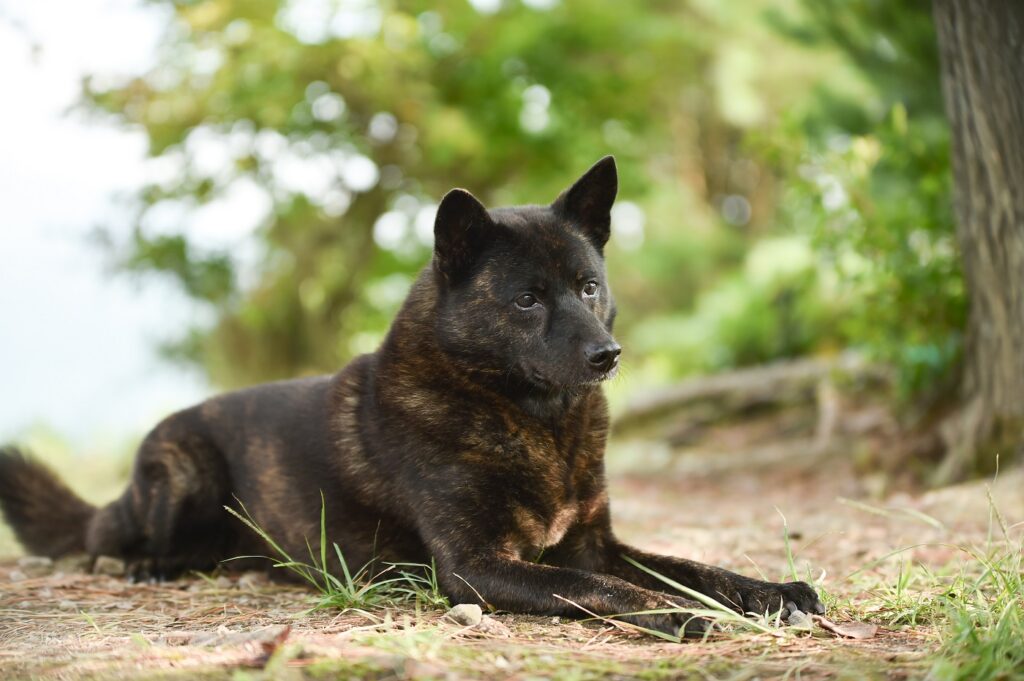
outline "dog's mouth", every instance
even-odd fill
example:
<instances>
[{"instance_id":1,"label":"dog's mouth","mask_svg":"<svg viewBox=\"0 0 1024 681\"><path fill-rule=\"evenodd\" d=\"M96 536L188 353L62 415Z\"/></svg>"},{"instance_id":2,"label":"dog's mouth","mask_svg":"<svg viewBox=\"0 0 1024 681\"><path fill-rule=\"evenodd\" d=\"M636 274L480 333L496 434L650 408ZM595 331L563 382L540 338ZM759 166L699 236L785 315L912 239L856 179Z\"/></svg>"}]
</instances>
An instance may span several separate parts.
<instances>
[{"instance_id":1,"label":"dog's mouth","mask_svg":"<svg viewBox=\"0 0 1024 681\"><path fill-rule=\"evenodd\" d=\"M609 370L599 374L581 383L584 385L596 385L614 378L618 373L618 363Z\"/></svg>"},{"instance_id":2,"label":"dog's mouth","mask_svg":"<svg viewBox=\"0 0 1024 681\"><path fill-rule=\"evenodd\" d=\"M619 368L618 363L608 371L601 373L592 373L588 376L581 376L570 379L554 380L539 369L531 367L525 372L529 381L538 387L547 390L562 390L583 387L594 386L617 377Z\"/></svg>"}]
</instances>

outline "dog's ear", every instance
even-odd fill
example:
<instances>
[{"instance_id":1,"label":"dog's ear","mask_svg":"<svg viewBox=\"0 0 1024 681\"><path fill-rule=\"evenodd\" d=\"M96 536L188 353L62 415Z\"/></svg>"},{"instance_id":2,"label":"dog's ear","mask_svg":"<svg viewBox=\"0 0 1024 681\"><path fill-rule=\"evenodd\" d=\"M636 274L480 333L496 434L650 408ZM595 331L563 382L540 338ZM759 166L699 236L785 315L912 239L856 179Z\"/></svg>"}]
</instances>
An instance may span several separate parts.
<instances>
[{"instance_id":1,"label":"dog's ear","mask_svg":"<svg viewBox=\"0 0 1024 681\"><path fill-rule=\"evenodd\" d=\"M587 172L557 198L551 206L555 213L569 220L588 237L600 252L610 237L610 211L616 197L618 185L616 164L613 156L606 156L593 165Z\"/></svg>"},{"instance_id":2,"label":"dog's ear","mask_svg":"<svg viewBox=\"0 0 1024 681\"><path fill-rule=\"evenodd\" d=\"M453 283L462 277L494 234L495 226L482 203L469 192L463 189L452 189L443 198L438 208L434 228L435 241L434 250L434 265L449 283Z\"/></svg>"}]
</instances>

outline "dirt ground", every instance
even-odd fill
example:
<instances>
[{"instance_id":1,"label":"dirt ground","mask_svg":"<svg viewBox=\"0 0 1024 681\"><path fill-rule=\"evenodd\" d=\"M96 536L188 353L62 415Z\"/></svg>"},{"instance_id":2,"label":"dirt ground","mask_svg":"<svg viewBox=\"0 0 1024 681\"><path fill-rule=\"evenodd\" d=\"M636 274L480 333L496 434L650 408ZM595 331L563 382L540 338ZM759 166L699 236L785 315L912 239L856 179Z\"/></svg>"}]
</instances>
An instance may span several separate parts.
<instances>
[{"instance_id":1,"label":"dirt ground","mask_svg":"<svg viewBox=\"0 0 1024 681\"><path fill-rule=\"evenodd\" d=\"M131 585L120 577L86 575L75 564L58 564L52 573L33 577L32 566L11 557L0 564L0 678L95 678L589 678L921 678L927 673L939 643L932 623L908 623L906 614L930 594L907 584L905 594L897 588L902 565L921 563L941 575L965 557L957 546L985 543L990 526L990 506L985 484L979 483L921 495L897 495L880 502L864 501L864 490L840 458L777 473L728 467L703 475L665 470L646 474L617 474L612 481L612 503L619 535L638 545L776 579L788 572L782 517L787 521L798 572L816 579L829 596L830 617L839 622L856 617L881 625L876 637L864 640L841 639L825 632L719 634L710 640L673 644L603 624L503 614L493 616L508 628L486 632L448 622L443 611L402 606L357 612L309 611L312 594L299 588L273 585L252 575L199 577L158 585ZM1019 534L1024 516L1024 477L1018 471L998 481L992 493L1007 524ZM889 556L895 549L917 547Z\"/></svg>"}]
</instances>

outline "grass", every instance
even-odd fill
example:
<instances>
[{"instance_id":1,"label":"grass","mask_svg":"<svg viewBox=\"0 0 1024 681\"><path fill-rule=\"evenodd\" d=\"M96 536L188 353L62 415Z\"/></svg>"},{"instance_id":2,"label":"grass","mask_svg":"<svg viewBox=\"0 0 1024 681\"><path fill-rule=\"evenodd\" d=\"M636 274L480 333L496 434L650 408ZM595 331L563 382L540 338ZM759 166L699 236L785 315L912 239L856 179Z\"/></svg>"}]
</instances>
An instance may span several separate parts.
<instances>
[{"instance_id":1,"label":"grass","mask_svg":"<svg viewBox=\"0 0 1024 681\"><path fill-rule=\"evenodd\" d=\"M374 571L378 562L375 557L353 573L339 545L335 542L328 543L326 523L326 502L321 491L321 504L319 554L307 543L309 563L295 559L257 523L242 503L236 499L242 512L225 505L226 510L262 538L278 557L258 556L273 561L273 567L289 570L319 592L320 598L315 608L335 608L343 611L358 610L367 613L370 609L401 603L413 603L435 609L448 608L448 601L439 590L435 564L401 563L383 563L384 569ZM342 574L335 574L328 568L330 548L338 562ZM235 559L250 558L255 556L240 556Z\"/></svg>"},{"instance_id":2,"label":"grass","mask_svg":"<svg viewBox=\"0 0 1024 681\"><path fill-rule=\"evenodd\" d=\"M1016 677L1024 678L1024 557L1024 542L1011 539L1011 531L997 506L990 487L987 491L990 514L988 540L984 552L964 549L981 568L981 572L962 570L954 588L949 589L940 599L947 623L942 648L942 656L932 668L932 676L943 679L976 679L983 681ZM999 541L993 538L996 527L999 531Z\"/></svg>"},{"instance_id":3,"label":"grass","mask_svg":"<svg viewBox=\"0 0 1024 681\"><path fill-rule=\"evenodd\" d=\"M861 580L862 596L855 601L836 602L837 608L854 617L869 618L889 627L911 628L931 627L939 643L929 663L927 678L946 681L1024 679L1024 541L1012 539L1012 532L1021 526L1008 527L989 489L988 494L990 523L986 541L983 547L949 544L938 545L957 550L962 557L956 566L938 571L900 559L895 580L890 583L871 579ZM890 552L883 559L899 555L922 544ZM916 518L934 526L938 522L916 513ZM865 573L871 564L857 569L849 578Z\"/></svg>"},{"instance_id":4,"label":"grass","mask_svg":"<svg viewBox=\"0 0 1024 681\"><path fill-rule=\"evenodd\" d=\"M1024 606L1022 595L1020 547L1014 556L1004 553L991 557L978 557L984 568L982 575L974 577L964 576L959 582L959 589L946 594L941 598L946 622L941 656L932 667L932 676L942 679L975 679L982 681L1024 676Z\"/></svg>"}]
</instances>

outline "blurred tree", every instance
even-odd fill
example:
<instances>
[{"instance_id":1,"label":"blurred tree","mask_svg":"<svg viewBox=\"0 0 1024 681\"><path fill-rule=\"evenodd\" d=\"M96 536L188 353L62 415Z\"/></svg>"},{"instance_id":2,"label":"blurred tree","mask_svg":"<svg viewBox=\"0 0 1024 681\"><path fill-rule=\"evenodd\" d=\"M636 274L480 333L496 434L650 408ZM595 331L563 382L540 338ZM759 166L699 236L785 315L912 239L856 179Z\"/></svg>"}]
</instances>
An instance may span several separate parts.
<instances>
[{"instance_id":1,"label":"blurred tree","mask_svg":"<svg viewBox=\"0 0 1024 681\"><path fill-rule=\"evenodd\" d=\"M994 454L1014 455L1024 444L1024 50L1024 5L1013 0L934 0L934 13L938 31L946 107L953 129L953 161L958 239L971 303L962 384L962 407L944 431L948 451L937 478L942 484L990 466Z\"/></svg>"},{"instance_id":2,"label":"blurred tree","mask_svg":"<svg viewBox=\"0 0 1024 681\"><path fill-rule=\"evenodd\" d=\"M811 232L818 255L841 277L849 305L842 325L846 341L863 348L898 369L900 397L922 414L935 402L942 402L955 381L955 367L961 355L966 306L950 201L949 128L943 110L934 22L927 2L895 3L876 0L806 0L804 20L795 22L774 14L770 20L790 37L813 48L836 44L858 76L859 88L837 78L824 78L813 95L765 143L775 150L782 176L787 178L782 206L788 221Z\"/></svg>"},{"instance_id":3,"label":"blurred tree","mask_svg":"<svg viewBox=\"0 0 1024 681\"><path fill-rule=\"evenodd\" d=\"M451 186L467 186L490 204L551 199L567 182L605 152L621 157L622 196L643 197L651 173L678 185L676 160L690 141L682 99L702 108L705 130L720 129L722 139L734 138L731 124L713 115L713 86L702 91L690 85L712 59L711 20L681 3L510 2L474 7L464 1L284 0L184 0L153 3L170 9L166 35L156 67L121 83L96 76L85 84L85 99L93 110L110 112L124 126L141 126L149 138L154 172L136 198L137 214L131 243L121 244L124 266L135 272L164 272L210 310L171 348L173 356L202 364L216 384L230 386L335 368L353 354L373 348L416 271L429 256L432 203ZM676 238L673 249L649 251L653 279L676 284L662 287L662 306L688 304L707 263ZM708 166L729 168L735 143L707 147ZM246 222L258 222L257 240L220 238ZM725 180L707 180L708 201L719 200ZM651 305L642 285L626 284L624 292ZM680 257L695 264L680 275ZM669 210L684 210L676 198Z\"/></svg>"}]
</instances>

